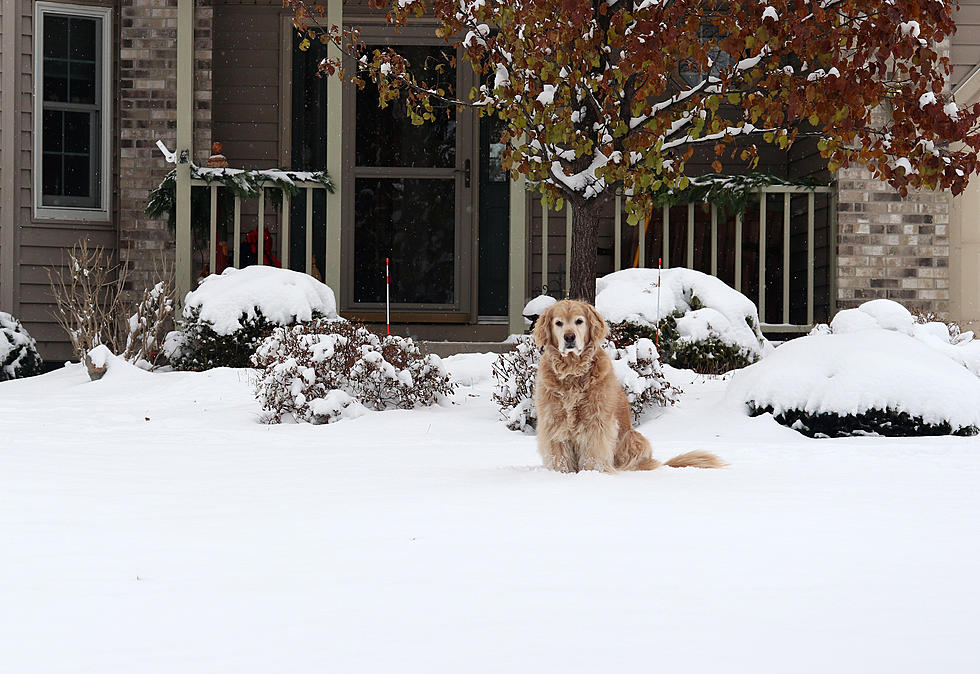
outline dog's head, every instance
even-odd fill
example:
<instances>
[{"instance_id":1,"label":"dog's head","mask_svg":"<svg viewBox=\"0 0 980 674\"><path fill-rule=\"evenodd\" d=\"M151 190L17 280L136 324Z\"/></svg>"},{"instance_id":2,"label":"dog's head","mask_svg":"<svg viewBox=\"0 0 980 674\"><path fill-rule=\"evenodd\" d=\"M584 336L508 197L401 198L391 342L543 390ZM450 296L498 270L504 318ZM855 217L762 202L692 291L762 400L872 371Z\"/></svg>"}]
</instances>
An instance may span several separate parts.
<instances>
[{"instance_id":1,"label":"dog's head","mask_svg":"<svg viewBox=\"0 0 980 674\"><path fill-rule=\"evenodd\" d=\"M585 302L570 300L563 300L554 304L543 312L538 318L533 331L534 340L539 347L553 346L562 357L572 353L579 356L590 344L600 345L609 334L609 329L603 318L593 306Z\"/></svg>"}]
</instances>

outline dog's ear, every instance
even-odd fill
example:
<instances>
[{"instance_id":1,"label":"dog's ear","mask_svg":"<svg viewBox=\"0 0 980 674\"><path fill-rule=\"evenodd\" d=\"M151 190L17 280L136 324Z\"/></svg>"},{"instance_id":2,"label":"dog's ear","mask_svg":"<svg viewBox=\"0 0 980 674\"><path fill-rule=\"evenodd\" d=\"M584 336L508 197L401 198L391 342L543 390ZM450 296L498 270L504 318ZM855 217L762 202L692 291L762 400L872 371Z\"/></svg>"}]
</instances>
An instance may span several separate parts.
<instances>
[{"instance_id":1,"label":"dog's ear","mask_svg":"<svg viewBox=\"0 0 980 674\"><path fill-rule=\"evenodd\" d=\"M610 333L607 323L594 306L584 303L587 310L587 318L589 326L589 334L591 342L599 346L604 342Z\"/></svg>"},{"instance_id":2,"label":"dog's ear","mask_svg":"<svg viewBox=\"0 0 980 674\"><path fill-rule=\"evenodd\" d=\"M536 321L532 332L532 336L535 342L538 347L544 347L551 344L553 332L551 328L551 324L553 319L553 305L543 311L538 317Z\"/></svg>"}]
</instances>

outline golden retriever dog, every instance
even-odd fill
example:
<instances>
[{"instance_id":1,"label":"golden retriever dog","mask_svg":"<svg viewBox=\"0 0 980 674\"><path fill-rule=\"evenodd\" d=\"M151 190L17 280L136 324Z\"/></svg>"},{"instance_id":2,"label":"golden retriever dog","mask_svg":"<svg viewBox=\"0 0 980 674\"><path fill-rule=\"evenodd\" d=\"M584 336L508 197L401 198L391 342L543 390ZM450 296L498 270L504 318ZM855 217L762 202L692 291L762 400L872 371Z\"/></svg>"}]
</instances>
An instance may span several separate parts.
<instances>
[{"instance_id":1,"label":"golden retriever dog","mask_svg":"<svg viewBox=\"0 0 980 674\"><path fill-rule=\"evenodd\" d=\"M549 307L538 319L533 331L535 342L543 351L535 384L538 448L545 466L559 472L637 470L653 470L663 464L653 458L650 442L632 427L629 402L614 372L611 359L601 346L609 333L608 325L594 307L582 301L564 300ZM692 451L678 456L666 462L667 466L713 468L728 465L708 452Z\"/></svg>"}]
</instances>

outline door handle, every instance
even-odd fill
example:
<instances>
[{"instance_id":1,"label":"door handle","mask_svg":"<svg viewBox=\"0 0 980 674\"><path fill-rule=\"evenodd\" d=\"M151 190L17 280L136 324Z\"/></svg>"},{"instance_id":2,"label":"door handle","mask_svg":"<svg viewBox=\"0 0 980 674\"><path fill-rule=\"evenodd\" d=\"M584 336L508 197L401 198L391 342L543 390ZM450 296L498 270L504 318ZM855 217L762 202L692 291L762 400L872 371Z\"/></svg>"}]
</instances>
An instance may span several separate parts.
<instances>
[{"instance_id":1,"label":"door handle","mask_svg":"<svg viewBox=\"0 0 980 674\"><path fill-rule=\"evenodd\" d=\"M464 169L455 169L455 172L458 173L462 172L464 180L464 188L471 188L471 160L467 158L464 162Z\"/></svg>"}]
</instances>

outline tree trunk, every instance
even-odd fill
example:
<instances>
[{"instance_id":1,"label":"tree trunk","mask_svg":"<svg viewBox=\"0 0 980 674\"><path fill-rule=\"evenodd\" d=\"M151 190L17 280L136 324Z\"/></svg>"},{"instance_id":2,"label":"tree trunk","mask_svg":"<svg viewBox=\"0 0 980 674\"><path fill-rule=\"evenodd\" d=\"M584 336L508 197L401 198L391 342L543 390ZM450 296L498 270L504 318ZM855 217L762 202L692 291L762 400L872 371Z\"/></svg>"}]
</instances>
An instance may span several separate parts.
<instances>
[{"instance_id":1,"label":"tree trunk","mask_svg":"<svg viewBox=\"0 0 980 674\"><path fill-rule=\"evenodd\" d=\"M572 235L571 258L568 263L569 273L569 297L594 303L596 291L597 261L599 218L607 200L600 198L594 198L585 200L578 200L572 205Z\"/></svg>"}]
</instances>

